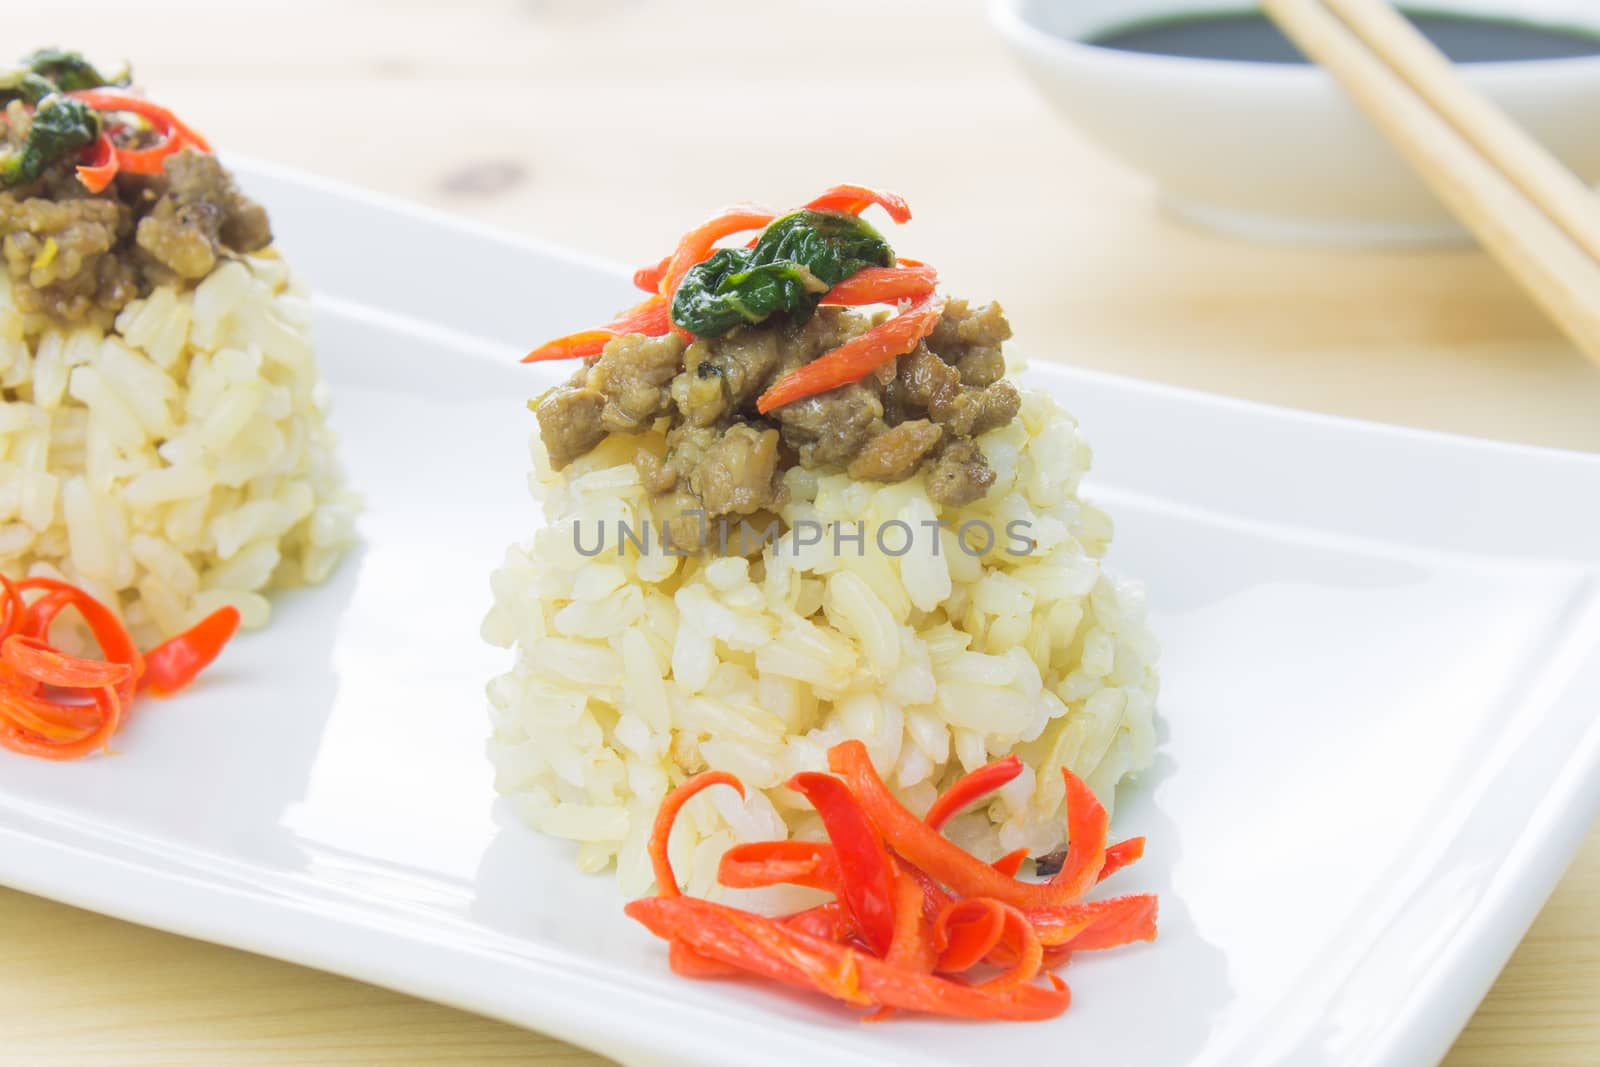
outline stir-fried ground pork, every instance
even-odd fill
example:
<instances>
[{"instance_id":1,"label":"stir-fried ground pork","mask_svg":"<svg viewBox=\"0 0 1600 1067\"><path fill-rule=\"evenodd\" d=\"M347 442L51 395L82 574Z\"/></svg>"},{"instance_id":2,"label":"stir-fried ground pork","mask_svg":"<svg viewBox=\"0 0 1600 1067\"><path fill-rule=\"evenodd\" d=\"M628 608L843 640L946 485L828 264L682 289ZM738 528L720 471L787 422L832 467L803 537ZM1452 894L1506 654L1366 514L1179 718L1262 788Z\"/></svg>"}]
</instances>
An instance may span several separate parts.
<instances>
[{"instance_id":1,"label":"stir-fried ground pork","mask_svg":"<svg viewBox=\"0 0 1600 1067\"><path fill-rule=\"evenodd\" d=\"M1001 348L1003 342L1011 338L1012 331L999 305L991 303L973 310L965 300L950 300L947 305L939 323L926 340L927 348L958 369L963 384L980 387L991 385L1004 377L1005 366Z\"/></svg>"},{"instance_id":2,"label":"stir-fried ground pork","mask_svg":"<svg viewBox=\"0 0 1600 1067\"><path fill-rule=\"evenodd\" d=\"M797 451L802 463L810 468L847 465L874 434L885 429L883 405L879 397L869 384L855 383L828 392L804 398L776 410L773 414L781 427L785 443Z\"/></svg>"},{"instance_id":3,"label":"stir-fried ground pork","mask_svg":"<svg viewBox=\"0 0 1600 1067\"><path fill-rule=\"evenodd\" d=\"M606 405L605 397L596 391L577 384L571 384L554 389L538 401L535 411L540 427L540 434L553 466L559 469L590 451L605 438L607 431L602 423L602 413Z\"/></svg>"},{"instance_id":4,"label":"stir-fried ground pork","mask_svg":"<svg viewBox=\"0 0 1600 1067\"><path fill-rule=\"evenodd\" d=\"M871 438L847 467L849 475L859 480L894 482L910 477L938 443L943 433L942 428L926 419L917 419L900 423Z\"/></svg>"},{"instance_id":5,"label":"stir-fried ground pork","mask_svg":"<svg viewBox=\"0 0 1600 1067\"><path fill-rule=\"evenodd\" d=\"M151 260L184 280L197 281L208 275L226 249L242 253L258 250L272 241L265 209L239 192L215 156L190 149L175 154L165 163L165 189L161 191L147 213L137 222L136 244Z\"/></svg>"},{"instance_id":6,"label":"stir-fried ground pork","mask_svg":"<svg viewBox=\"0 0 1600 1067\"><path fill-rule=\"evenodd\" d=\"M37 196L20 199L11 192L0 192L0 246L13 284L15 304L24 312L43 312L69 322L81 320L97 307L113 312L138 295L139 273L120 257L110 254L132 231L131 213L127 206L113 200L84 196L58 200Z\"/></svg>"},{"instance_id":7,"label":"stir-fried ground pork","mask_svg":"<svg viewBox=\"0 0 1600 1067\"><path fill-rule=\"evenodd\" d=\"M861 381L790 403L763 416L756 412L756 399L781 377L871 328L875 320L848 308L822 307L803 324L781 319L687 344L674 335L654 339L635 334L615 339L567 384L549 392L536 406L541 435L557 470L586 453L612 432L638 433L666 419L666 455L640 449L635 460L644 486L657 497L658 510L669 516L674 545L699 546L707 524L725 515L746 516L782 505L782 471L789 465L845 470L855 479L894 483L923 471L929 495L942 505L961 506L982 498L996 478L975 438L1007 424L1019 414L1020 394L1004 376L1002 345L1012 334L1000 307L951 300L931 335L914 350Z\"/></svg>"},{"instance_id":8,"label":"stir-fried ground pork","mask_svg":"<svg viewBox=\"0 0 1600 1067\"><path fill-rule=\"evenodd\" d=\"M976 436L1008 423L1020 409L1020 397L1013 385L1002 379L983 386L964 384L960 371L924 345L900 358L898 375L886 388L887 406L897 413L924 412L935 422L956 437Z\"/></svg>"},{"instance_id":9,"label":"stir-fried ground pork","mask_svg":"<svg viewBox=\"0 0 1600 1067\"><path fill-rule=\"evenodd\" d=\"M66 324L110 316L157 285L177 280L196 281L208 275L224 254L255 252L272 242L267 216L261 207L241 194L215 157L189 148L168 158L163 176L120 175L102 194L90 194L74 174L75 156L49 167L37 181L0 191L0 250L11 278L15 303L25 312L46 314ZM14 151L27 135L31 116L14 100L0 120L7 148Z\"/></svg>"},{"instance_id":10,"label":"stir-fried ground pork","mask_svg":"<svg viewBox=\"0 0 1600 1067\"><path fill-rule=\"evenodd\" d=\"M653 338L635 334L622 337L607 346L598 359L588 370L587 384L606 399L600 421L607 431L638 433L672 410L667 386L679 373L685 345L684 339L674 334Z\"/></svg>"},{"instance_id":11,"label":"stir-fried ground pork","mask_svg":"<svg viewBox=\"0 0 1600 1067\"><path fill-rule=\"evenodd\" d=\"M635 458L644 485L659 495L683 487L694 495L709 518L725 515L748 515L777 503L779 488L779 436L775 430L737 421L725 427L704 427L683 423L667 431L667 457L658 460L652 453L641 450Z\"/></svg>"},{"instance_id":12,"label":"stir-fried ground pork","mask_svg":"<svg viewBox=\"0 0 1600 1067\"><path fill-rule=\"evenodd\" d=\"M930 498L949 506L961 506L981 498L996 479L995 473L988 465L979 448L971 439L953 441L939 451L927 474L927 487Z\"/></svg>"},{"instance_id":13,"label":"stir-fried ground pork","mask_svg":"<svg viewBox=\"0 0 1600 1067\"><path fill-rule=\"evenodd\" d=\"M683 361L684 372L673 385L673 398L686 420L697 425L711 425L752 403L783 360L783 351L778 330L738 330L708 341L696 341L688 350Z\"/></svg>"},{"instance_id":14,"label":"stir-fried ground pork","mask_svg":"<svg viewBox=\"0 0 1600 1067\"><path fill-rule=\"evenodd\" d=\"M735 424L727 429L707 448L687 479L689 488L700 500L708 515L749 515L774 503L776 498L779 454L779 434L773 429L759 429L749 424Z\"/></svg>"}]
</instances>

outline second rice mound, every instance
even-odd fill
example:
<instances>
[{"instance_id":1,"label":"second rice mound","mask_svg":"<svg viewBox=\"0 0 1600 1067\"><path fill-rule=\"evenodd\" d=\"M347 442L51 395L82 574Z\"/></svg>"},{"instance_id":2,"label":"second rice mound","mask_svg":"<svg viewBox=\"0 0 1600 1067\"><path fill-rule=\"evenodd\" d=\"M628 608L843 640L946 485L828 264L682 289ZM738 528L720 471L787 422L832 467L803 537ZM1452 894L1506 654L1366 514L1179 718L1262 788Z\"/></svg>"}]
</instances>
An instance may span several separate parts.
<instances>
[{"instance_id":1,"label":"second rice mound","mask_svg":"<svg viewBox=\"0 0 1600 1067\"><path fill-rule=\"evenodd\" d=\"M534 493L543 500L548 525L509 553L492 580L495 602L483 626L486 639L517 651L515 666L490 684L497 786L524 820L542 832L576 841L578 866L596 871L615 861L623 893L636 897L653 882L645 845L658 804L672 786L706 768L732 772L749 788L743 804L730 790L711 790L686 806L673 839L674 863L692 893L716 895L719 856L737 841L822 836L820 822L805 800L781 785L795 772L826 769L826 749L846 737L862 738L885 778L911 810L920 813L959 775L1014 750L1027 767L995 800L949 822L948 836L988 860L1021 847L1041 856L1064 843L1063 765L1085 779L1109 808L1117 783L1153 761L1158 647L1145 622L1143 589L1102 568L1113 528L1106 514L1077 496L1091 456L1073 418L1044 393L1024 389L1020 417L979 439L997 478L989 493L966 507L942 507L929 498L922 474L888 486L796 466L787 471L778 537L757 522L727 528L727 547L687 556L667 554L633 457L640 448L664 450L662 433L616 434L557 474L536 438Z\"/></svg>"},{"instance_id":2,"label":"second rice mound","mask_svg":"<svg viewBox=\"0 0 1600 1067\"><path fill-rule=\"evenodd\" d=\"M225 604L239 609L244 627L263 626L270 612L267 590L323 581L352 540L359 499L346 487L325 415L328 402L311 345L309 302L282 259L271 248L224 262L195 286L163 285L126 305L111 319L66 325L16 307L10 275L0 266L0 528L0 575L65 577L119 612L137 641L146 647L184 629Z\"/></svg>"}]
</instances>

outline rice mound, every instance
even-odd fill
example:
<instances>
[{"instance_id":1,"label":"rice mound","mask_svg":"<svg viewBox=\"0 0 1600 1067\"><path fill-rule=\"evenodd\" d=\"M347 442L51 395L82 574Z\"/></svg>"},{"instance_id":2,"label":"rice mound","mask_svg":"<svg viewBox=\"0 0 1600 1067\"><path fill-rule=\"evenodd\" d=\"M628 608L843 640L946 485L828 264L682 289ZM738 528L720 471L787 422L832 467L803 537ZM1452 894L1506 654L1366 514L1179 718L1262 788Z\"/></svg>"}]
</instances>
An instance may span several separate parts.
<instances>
[{"instance_id":1,"label":"rice mound","mask_svg":"<svg viewBox=\"0 0 1600 1067\"><path fill-rule=\"evenodd\" d=\"M64 327L46 318L22 313L11 300L11 278L0 265L0 480L0 574L65 577L119 610L135 639L147 647L228 603L239 607L245 627L265 625L270 609L264 589L324 580L352 538L359 500L346 489L325 417L328 400L312 355L309 304L283 261L270 249L225 262L195 286L162 286L122 309L113 321Z\"/></svg>"},{"instance_id":2,"label":"rice mound","mask_svg":"<svg viewBox=\"0 0 1600 1067\"><path fill-rule=\"evenodd\" d=\"M987 860L1023 846L1036 856L1063 844L1063 765L1083 777L1109 807L1117 783L1153 760L1158 647L1145 622L1143 588L1105 573L1101 561L1113 533L1109 517L1076 494L1091 457L1073 418L1044 393L1024 389L1020 418L978 439L998 478L986 496L964 508L943 510L927 496L921 476L885 485L794 467L785 474L789 500L779 512L788 530L826 528L819 544L788 536L761 543L756 522L742 558L735 526L727 550L686 557L638 549L641 528L658 521L631 459L639 447L664 450L664 432L616 435L556 475L535 436L533 491L544 503L547 525L509 552L492 577L494 603L482 628L487 641L517 650L514 667L489 683L496 785L522 819L542 832L576 841L579 868L598 871L615 859L623 892L641 895L653 881L644 846L661 797L691 773L718 768L740 777L749 792L743 804L731 790L709 790L686 806L673 841L675 867L694 893L718 893L714 875L722 852L739 840L823 836L815 812L781 783L797 771L826 769L826 749L844 738L861 738L892 789L918 814L960 774L1015 750L1027 767L995 800L949 822L948 836ZM624 520L636 536L600 542ZM1033 551L1005 535L1024 530Z\"/></svg>"}]
</instances>

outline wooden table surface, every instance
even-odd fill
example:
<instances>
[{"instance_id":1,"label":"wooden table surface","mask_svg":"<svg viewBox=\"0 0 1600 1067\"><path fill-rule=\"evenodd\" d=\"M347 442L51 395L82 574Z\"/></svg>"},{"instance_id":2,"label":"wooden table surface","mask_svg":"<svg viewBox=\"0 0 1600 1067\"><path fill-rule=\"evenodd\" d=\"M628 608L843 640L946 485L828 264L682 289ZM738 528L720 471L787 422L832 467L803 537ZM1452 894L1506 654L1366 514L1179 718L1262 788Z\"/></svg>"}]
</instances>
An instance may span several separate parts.
<instances>
[{"instance_id":1,"label":"wooden table surface","mask_svg":"<svg viewBox=\"0 0 1600 1067\"><path fill-rule=\"evenodd\" d=\"M12 49L59 42L105 58L132 57L144 85L227 150L304 169L621 261L643 261L690 222L732 199L788 202L838 179L880 184L906 194L919 216L896 245L937 261L954 292L1004 300L1028 354L1265 401L1502 439L1600 451L1600 371L1580 360L1493 263L1474 250L1362 252L1243 244L1185 228L1161 214L1149 183L1103 156L1054 119L1010 66L974 2L669 3L664 0L455 0L451 3L85 4L72 0L5 15ZM601 1059L537 1035L326 974L156 932L0 888L0 997L7 1025L0 1061L33 1065L486 1063L601 1064ZM1600 1063L1600 834L1594 834L1446 1062L1451 1067Z\"/></svg>"}]
</instances>

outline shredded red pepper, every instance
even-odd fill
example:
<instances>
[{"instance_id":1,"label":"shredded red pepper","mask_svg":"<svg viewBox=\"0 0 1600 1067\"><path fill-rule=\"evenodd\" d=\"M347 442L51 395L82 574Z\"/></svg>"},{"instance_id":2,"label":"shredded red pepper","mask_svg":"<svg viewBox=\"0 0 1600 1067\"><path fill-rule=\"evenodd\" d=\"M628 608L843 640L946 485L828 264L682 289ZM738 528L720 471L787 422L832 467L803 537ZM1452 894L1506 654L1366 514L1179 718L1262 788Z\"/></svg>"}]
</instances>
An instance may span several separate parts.
<instances>
[{"instance_id":1,"label":"shredded red pepper","mask_svg":"<svg viewBox=\"0 0 1600 1067\"><path fill-rule=\"evenodd\" d=\"M0 593L4 598L4 610L0 617L0 637L8 636L13 633L17 632L27 607L15 583L0 573Z\"/></svg>"},{"instance_id":2,"label":"shredded red pepper","mask_svg":"<svg viewBox=\"0 0 1600 1067\"><path fill-rule=\"evenodd\" d=\"M745 788L738 779L726 772L710 771L694 776L672 791L663 801L657 815L649 842L648 849L659 892L670 897L682 895L667 852L672 828L681 809L687 802L704 789L720 784L732 787L743 797Z\"/></svg>"},{"instance_id":3,"label":"shredded red pepper","mask_svg":"<svg viewBox=\"0 0 1600 1067\"><path fill-rule=\"evenodd\" d=\"M689 270L712 254L717 241L737 233L763 228L776 217L775 213L750 205L740 205L726 209L690 231L681 238L676 249L669 258L658 282L657 292L670 299Z\"/></svg>"},{"instance_id":4,"label":"shredded red pepper","mask_svg":"<svg viewBox=\"0 0 1600 1067\"><path fill-rule=\"evenodd\" d=\"M635 333L655 337L662 336L675 329L670 320L670 303L666 297L654 294L604 326L580 332L550 341L529 353L521 362L528 363L592 356L599 354L610 341L618 337Z\"/></svg>"},{"instance_id":5,"label":"shredded red pepper","mask_svg":"<svg viewBox=\"0 0 1600 1067\"><path fill-rule=\"evenodd\" d=\"M109 136L102 131L93 144L84 149L83 162L75 168L79 179L90 193L98 194L110 185L120 168L115 148Z\"/></svg>"},{"instance_id":6,"label":"shredded red pepper","mask_svg":"<svg viewBox=\"0 0 1600 1067\"><path fill-rule=\"evenodd\" d=\"M902 871L897 874L895 886L893 936L884 957L886 963L929 975L936 969L938 958L932 926L925 913L925 894L917 880Z\"/></svg>"},{"instance_id":7,"label":"shredded red pepper","mask_svg":"<svg viewBox=\"0 0 1600 1067\"><path fill-rule=\"evenodd\" d=\"M1062 869L1045 884L1024 883L1009 877L956 846L902 806L875 772L864 745L857 741L845 741L829 751L830 767L845 778L888 844L894 851L961 896L991 897L1022 908L1050 907L1075 902L1096 883L1105 855L1106 812L1091 790L1066 768L1062 768L1067 787L1069 845Z\"/></svg>"},{"instance_id":8,"label":"shredded red pepper","mask_svg":"<svg viewBox=\"0 0 1600 1067\"><path fill-rule=\"evenodd\" d=\"M759 397L756 408L763 414L795 401L857 381L879 367L914 349L920 340L933 331L943 311L945 299L930 292L895 317L853 338L817 359L790 372Z\"/></svg>"},{"instance_id":9,"label":"shredded red pepper","mask_svg":"<svg viewBox=\"0 0 1600 1067\"><path fill-rule=\"evenodd\" d=\"M119 147L113 138L104 133L86 150L87 158L76 170L79 178L92 194L102 192L119 172L143 175L163 174L167 158L187 147L210 153L211 149L209 142L170 111L142 97L125 92L105 89L74 90L69 95L101 113L122 113L138 115L160 134L160 141L148 147L136 149Z\"/></svg>"},{"instance_id":10,"label":"shredded red pepper","mask_svg":"<svg viewBox=\"0 0 1600 1067\"><path fill-rule=\"evenodd\" d=\"M1014 961L1011 969L996 977L980 983L980 988L993 991L1009 990L1029 982L1038 975L1043 959L1044 947L1034 926L1025 914L1011 905L1000 905L1002 912L1002 940Z\"/></svg>"},{"instance_id":11,"label":"shredded red pepper","mask_svg":"<svg viewBox=\"0 0 1600 1067\"><path fill-rule=\"evenodd\" d=\"M741 969L708 956L703 955L679 940L673 940L669 947L669 965L673 972L684 977L705 979L736 976L743 973Z\"/></svg>"},{"instance_id":12,"label":"shredded red pepper","mask_svg":"<svg viewBox=\"0 0 1600 1067\"><path fill-rule=\"evenodd\" d=\"M931 267L865 268L829 289L822 298L822 304L837 306L857 306L879 303L896 303L902 300L918 299L934 291L938 281L937 274Z\"/></svg>"},{"instance_id":13,"label":"shredded red pepper","mask_svg":"<svg viewBox=\"0 0 1600 1067\"><path fill-rule=\"evenodd\" d=\"M949 818L970 805L993 793L1019 776L1024 767L1019 757L1013 754L978 769L960 778L937 799L922 820L935 830L940 830Z\"/></svg>"},{"instance_id":14,"label":"shredded red pepper","mask_svg":"<svg viewBox=\"0 0 1600 1067\"><path fill-rule=\"evenodd\" d=\"M839 866L832 846L825 843L786 840L736 844L725 852L720 862L718 881L731 888L759 888L774 885L789 884L837 892L840 882Z\"/></svg>"},{"instance_id":15,"label":"shredded red pepper","mask_svg":"<svg viewBox=\"0 0 1600 1067\"><path fill-rule=\"evenodd\" d=\"M599 328L579 332L549 341L528 353L520 362L529 363L585 357L599 354L609 342L618 336L608 329Z\"/></svg>"},{"instance_id":16,"label":"shredded red pepper","mask_svg":"<svg viewBox=\"0 0 1600 1067\"><path fill-rule=\"evenodd\" d=\"M905 200L896 194L877 191L862 186L843 184L832 187L803 206L807 209L821 211L835 211L858 215L874 204L883 207L895 223L903 224L911 220L911 212Z\"/></svg>"},{"instance_id":17,"label":"shredded red pepper","mask_svg":"<svg viewBox=\"0 0 1600 1067\"><path fill-rule=\"evenodd\" d=\"M100 88L71 91L68 95L103 113L122 112L139 115L158 129L180 138L183 142L205 152L213 151L207 140L168 109L145 98L132 93Z\"/></svg>"},{"instance_id":18,"label":"shredded red pepper","mask_svg":"<svg viewBox=\"0 0 1600 1067\"><path fill-rule=\"evenodd\" d=\"M1153 895L1136 895L1027 911L1026 915L1045 945L1079 948L1102 947L1102 942L1119 945L1134 940L1153 940L1156 928L1157 900Z\"/></svg>"},{"instance_id":19,"label":"shredded red pepper","mask_svg":"<svg viewBox=\"0 0 1600 1067\"><path fill-rule=\"evenodd\" d=\"M123 704L114 688L107 686L88 691L99 714L99 725L72 738L54 738L19 723L13 718L19 693L6 691L7 687L0 687L0 745L18 753L53 760L68 760L81 758L105 747L114 733L121 727Z\"/></svg>"},{"instance_id":20,"label":"shredded red pepper","mask_svg":"<svg viewBox=\"0 0 1600 1067\"><path fill-rule=\"evenodd\" d=\"M701 955L780 982L820 992L846 1003L894 1008L975 1019L1039 1020L1059 1016L1070 1004L1070 993L1025 983L1005 990L988 990L891 965L863 951L807 935L774 919L692 897L654 897L634 901L626 906L627 913L662 938L684 944Z\"/></svg>"},{"instance_id":21,"label":"shredded red pepper","mask_svg":"<svg viewBox=\"0 0 1600 1067\"><path fill-rule=\"evenodd\" d=\"M681 894L665 853L673 822L686 800L712 785L740 786L736 777L715 771L694 776L664 799L648 844L660 895L629 903L626 912L668 942L670 966L676 974L700 979L749 974L810 990L869 1010L864 1021L882 1021L902 1009L971 1019L1046 1019L1067 1009L1071 991L1050 969L1066 964L1074 953L1155 938L1156 900L1148 894L1085 902L1079 898L1112 865L1132 863L1143 853L1142 837L1106 848L1104 810L1077 777L1067 773L1069 845L1061 874L1044 885L1015 880L1026 849L987 865L940 836L939 826L952 814L1014 779L1023 766L1012 756L963 777L919 821L886 791L860 742L850 741L829 750L830 764L842 777L802 772L787 783L816 807L829 840L741 842L723 853L718 881L736 889L791 883L831 892L834 900L776 919Z\"/></svg>"},{"instance_id":22,"label":"shredded red pepper","mask_svg":"<svg viewBox=\"0 0 1600 1067\"><path fill-rule=\"evenodd\" d=\"M1102 880L1119 870L1136 862L1144 855L1145 839L1142 837L1134 837L1107 847L1104 862L1099 877Z\"/></svg>"},{"instance_id":23,"label":"shredded red pepper","mask_svg":"<svg viewBox=\"0 0 1600 1067\"><path fill-rule=\"evenodd\" d=\"M179 690L216 657L238 625L238 612L229 606L142 656L114 612L76 585L38 576L14 582L0 575L5 605L0 631L0 746L28 755L55 760L75 759L104 748L119 728L136 689L146 685L161 696ZM100 660L64 653L49 640L50 629L61 611L75 608L99 646Z\"/></svg>"},{"instance_id":24,"label":"shredded red pepper","mask_svg":"<svg viewBox=\"0 0 1600 1067\"><path fill-rule=\"evenodd\" d=\"M1019 848L995 861L991 865L996 870L1005 875L1015 877L1028 857L1028 850L1024 848Z\"/></svg>"},{"instance_id":25,"label":"shredded red pepper","mask_svg":"<svg viewBox=\"0 0 1600 1067\"><path fill-rule=\"evenodd\" d=\"M841 901L833 900L785 917L783 922L791 928L814 937L842 944L856 939L856 929Z\"/></svg>"},{"instance_id":26,"label":"shredded red pepper","mask_svg":"<svg viewBox=\"0 0 1600 1067\"><path fill-rule=\"evenodd\" d=\"M59 613L69 607L76 609L99 646L102 657L108 662L127 664L131 669L131 675L116 687L118 697L124 705L132 699L135 687L144 670L143 658L130 636L115 613L82 589L64 581L42 577L31 577L15 583L19 592L42 590L48 594L30 606L29 611L24 613L21 632L48 639L48 629Z\"/></svg>"},{"instance_id":27,"label":"shredded red pepper","mask_svg":"<svg viewBox=\"0 0 1600 1067\"><path fill-rule=\"evenodd\" d=\"M0 656L13 671L42 685L66 688L92 688L118 685L128 680L134 671L130 664L92 660L60 653L41 638L18 633L7 636L0 648Z\"/></svg>"},{"instance_id":28,"label":"shredded red pepper","mask_svg":"<svg viewBox=\"0 0 1600 1067\"><path fill-rule=\"evenodd\" d=\"M763 229L779 215L755 205L736 205L716 214L682 236L672 253L632 274L632 284L653 296L609 324L550 340L531 351L522 362L539 362L593 357L612 339L632 332L661 337L671 329L691 340L693 335L671 323L670 309L673 296L688 271L714 254L720 241L736 235ZM916 300L933 294L938 275L919 261L901 257L896 268L865 268L831 288L821 302L839 307ZM802 206L807 209L859 215L872 205L882 206L896 223L905 223L912 215L903 197L857 185L837 185ZM166 120L176 121L169 113L156 109L166 118L151 117L155 112L144 112L156 126ZM184 126L169 142L193 135Z\"/></svg>"},{"instance_id":29,"label":"shredded red pepper","mask_svg":"<svg viewBox=\"0 0 1600 1067\"><path fill-rule=\"evenodd\" d=\"M634 274L632 279L635 287L645 292L654 294L659 292L662 278L663 278L672 258L670 254L653 265L638 269Z\"/></svg>"},{"instance_id":30,"label":"shredded red pepper","mask_svg":"<svg viewBox=\"0 0 1600 1067\"><path fill-rule=\"evenodd\" d=\"M834 850L839 875L840 895L869 946L880 954L887 951L894 936L893 896L896 872L891 858L855 797L842 781L829 775L808 772L795 775L787 784L806 797L820 814Z\"/></svg>"},{"instance_id":31,"label":"shredded red pepper","mask_svg":"<svg viewBox=\"0 0 1600 1067\"><path fill-rule=\"evenodd\" d=\"M230 605L219 609L206 617L189 630L164 642L145 654L145 672L140 684L160 696L170 696L190 684L198 674L216 658L238 629L241 617L238 609Z\"/></svg>"},{"instance_id":32,"label":"shredded red pepper","mask_svg":"<svg viewBox=\"0 0 1600 1067\"><path fill-rule=\"evenodd\" d=\"M1006 912L1002 903L991 898L974 898L952 900L941 909L933 924L933 946L939 954L937 970L956 973L967 971L982 961L999 945L1005 929Z\"/></svg>"}]
</instances>

